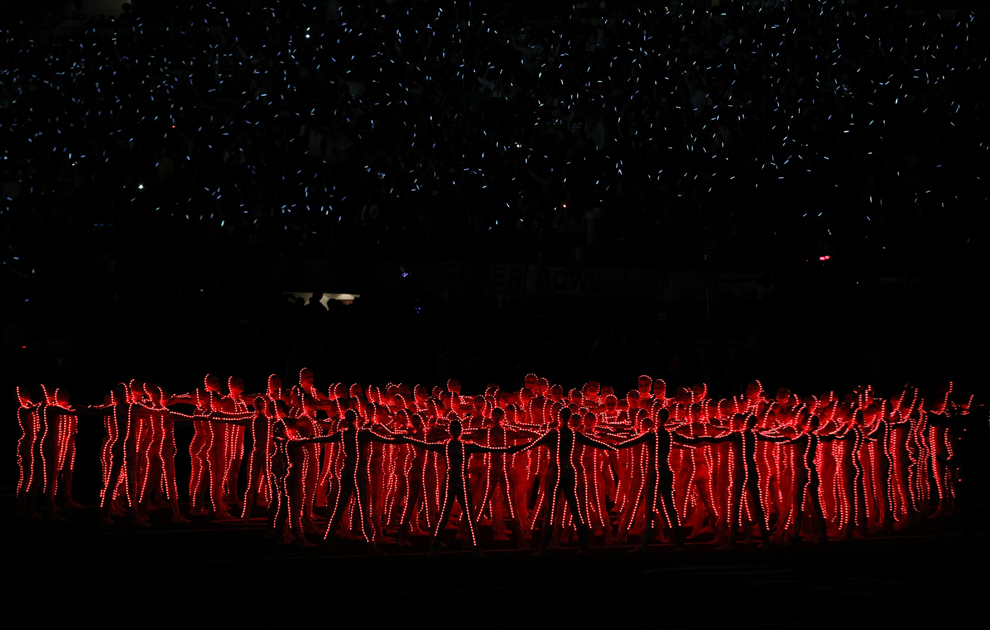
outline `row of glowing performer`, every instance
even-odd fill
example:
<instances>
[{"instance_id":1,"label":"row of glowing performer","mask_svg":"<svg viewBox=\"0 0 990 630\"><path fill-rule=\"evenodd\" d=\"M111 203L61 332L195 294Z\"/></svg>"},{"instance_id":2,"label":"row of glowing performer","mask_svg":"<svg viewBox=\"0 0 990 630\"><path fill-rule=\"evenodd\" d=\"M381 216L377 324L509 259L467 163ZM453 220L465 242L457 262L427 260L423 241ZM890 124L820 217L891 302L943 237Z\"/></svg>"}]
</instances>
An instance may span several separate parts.
<instances>
[{"instance_id":1,"label":"row of glowing performer","mask_svg":"<svg viewBox=\"0 0 990 630\"><path fill-rule=\"evenodd\" d=\"M18 496L20 512L35 516L36 495L45 495L50 518L62 519L61 508L78 506L71 494L79 416L103 418L101 520L110 524L114 515L129 515L134 525L147 526L149 509L168 506L173 522L187 522L180 510L175 471L175 422L191 422L189 514L249 519L258 506L267 508L267 520L279 542L313 546L306 534L363 538L374 552L381 543L409 544L409 535L432 534L435 554L448 527L479 553L478 522L490 522L496 540L509 540L511 522L518 547L528 547L536 524L541 522L540 553L576 535L583 552L597 535L610 545L621 545L629 533L639 534L639 552L660 532L678 548L689 537L710 533L715 544L732 549L739 535L759 535L763 543L857 537L904 527L923 517L949 514L956 485L950 465L955 437L948 420L968 413L973 398L956 400L948 383L927 400L909 386L887 401L876 396L870 386L858 387L839 400L833 393L801 398L782 387L769 399L756 380L739 396L715 401L704 384L679 388L669 398L665 382L645 376L620 400L610 387L591 382L568 392L531 373L517 392L490 385L482 396L465 396L454 379L444 388L390 384L384 387L334 384L326 392L315 387L312 371L303 369L297 385L285 390L279 377L270 376L264 392L248 395L240 378L230 377L224 394L219 379L207 375L201 388L174 396L152 383L119 383L101 405L74 408L63 391L42 386L38 402L25 388L17 388L20 427ZM326 526L317 528L318 508L325 508Z\"/></svg>"}]
</instances>

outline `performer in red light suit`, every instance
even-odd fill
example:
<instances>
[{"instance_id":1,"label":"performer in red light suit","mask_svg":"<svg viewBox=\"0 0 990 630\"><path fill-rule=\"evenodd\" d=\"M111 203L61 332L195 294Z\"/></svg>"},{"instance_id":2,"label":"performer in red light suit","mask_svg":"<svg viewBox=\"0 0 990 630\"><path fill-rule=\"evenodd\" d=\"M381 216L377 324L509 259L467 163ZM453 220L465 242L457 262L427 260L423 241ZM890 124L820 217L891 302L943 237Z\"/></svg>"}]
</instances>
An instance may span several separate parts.
<instances>
[{"instance_id":1,"label":"performer in red light suit","mask_svg":"<svg viewBox=\"0 0 990 630\"><path fill-rule=\"evenodd\" d=\"M228 424L244 424L253 414L249 412L237 412L228 400L229 410L224 412L223 398L220 393L220 382L214 375L207 375L204 379L204 387L184 396L174 397L175 402L190 402L198 408L195 416L202 419L194 421L194 435L189 447L192 461L192 473L190 477L190 515L204 515L208 514L202 503L201 493L205 488L208 492L215 521L233 519L224 500L223 486L228 446L225 439Z\"/></svg>"},{"instance_id":2,"label":"performer in red light suit","mask_svg":"<svg viewBox=\"0 0 990 630\"><path fill-rule=\"evenodd\" d=\"M664 518L671 533L676 549L683 550L683 535L672 495L673 477L668 462L671 447L676 443L687 443L684 438L667 430L666 425L669 415L666 409L660 409L655 423L649 416L642 421L643 434L617 444L616 448L623 449L639 445L644 446L646 476L644 485L645 503L645 525L638 545L633 551L644 552L657 531L656 520L661 518L657 503L658 496L661 502Z\"/></svg>"},{"instance_id":3,"label":"performer in red light suit","mask_svg":"<svg viewBox=\"0 0 990 630\"><path fill-rule=\"evenodd\" d=\"M41 429L41 414L42 403L33 403L28 387L18 386L16 392L19 405L18 412L18 421L21 431L17 452L19 471L19 475L16 491L18 502L18 514L32 518L40 518L35 505L38 490L44 485L44 476L39 448Z\"/></svg>"},{"instance_id":4,"label":"performer in red light suit","mask_svg":"<svg viewBox=\"0 0 990 630\"><path fill-rule=\"evenodd\" d=\"M298 496L298 501L293 503L290 525L297 528L296 516L301 517L301 528L307 533L319 533L315 526L313 510L317 486L320 475L320 452L318 444L306 442L300 445L303 453L297 448L290 451L291 475L287 482L287 487L291 499ZM296 419L295 428L303 438L319 437L317 418L316 400L299 387L294 387L290 394L290 414Z\"/></svg>"},{"instance_id":5,"label":"performer in red light suit","mask_svg":"<svg viewBox=\"0 0 990 630\"><path fill-rule=\"evenodd\" d=\"M792 452L795 459L792 492L789 498L791 507L785 519L783 528L786 542L793 544L802 540L802 527L805 515L809 517L814 542L822 543L827 541L826 522L820 498L820 482L817 465L820 440L817 434L821 422L817 415L804 415L794 427L786 427L781 430L782 440L790 443L794 448Z\"/></svg>"},{"instance_id":6,"label":"performer in red light suit","mask_svg":"<svg viewBox=\"0 0 990 630\"><path fill-rule=\"evenodd\" d=\"M888 533L892 532L894 523L891 501L891 478L892 464L889 454L889 427L887 422L886 401L874 400L864 411L864 445L861 460L868 477L866 481L867 501L870 518L868 525L870 532L882 531Z\"/></svg>"},{"instance_id":7,"label":"performer in red light suit","mask_svg":"<svg viewBox=\"0 0 990 630\"><path fill-rule=\"evenodd\" d=\"M261 503L265 506L272 500L273 493L270 462L274 447L271 435L273 419L273 414L258 412L248 425L251 439L251 450L248 456L247 475L247 486L245 490L241 520L248 520L260 494ZM260 396L255 397L256 403L259 398L266 403L265 408L272 409L276 400L285 401L281 378L274 374L268 377L266 392ZM256 404L254 410L259 411Z\"/></svg>"},{"instance_id":8,"label":"performer in red light suit","mask_svg":"<svg viewBox=\"0 0 990 630\"><path fill-rule=\"evenodd\" d=\"M428 521L430 512L427 505L426 482L425 468L427 459L426 452L408 445L404 445L400 447L406 450L405 469L405 495L399 520L398 541L401 546L410 544L408 540L409 535L427 535L425 531L420 528L419 515L422 511ZM411 414L406 435L416 440L425 441L425 428L423 420L419 413ZM427 522L427 528L431 523Z\"/></svg>"},{"instance_id":9,"label":"performer in red light suit","mask_svg":"<svg viewBox=\"0 0 990 630\"><path fill-rule=\"evenodd\" d=\"M952 480L949 468L946 464L950 456L949 437L945 428L949 421L949 402L953 387L953 383L949 382L940 385L927 410L928 442L928 449L931 474L935 481L938 498L937 510L929 517L934 518L951 515L954 511L953 502Z\"/></svg>"},{"instance_id":10,"label":"performer in red light suit","mask_svg":"<svg viewBox=\"0 0 990 630\"><path fill-rule=\"evenodd\" d=\"M909 387L905 386L904 390L891 401L891 407L886 419L888 426L888 438L887 451L891 464L891 474L889 480L891 510L894 521L894 530L900 530L917 519L910 484L910 459L907 450L907 444L910 427L910 418L916 399L917 390L912 394Z\"/></svg>"},{"instance_id":11,"label":"performer in red light suit","mask_svg":"<svg viewBox=\"0 0 990 630\"><path fill-rule=\"evenodd\" d=\"M136 474L136 438L134 434L134 405L126 384L118 383L113 392L110 406L99 409L107 416L107 428L108 442L105 449L104 482L101 492L101 524L112 524L112 504L120 487L123 486L127 499L132 522L136 526L147 526L148 522L140 517L133 499L133 485Z\"/></svg>"},{"instance_id":12,"label":"performer in red light suit","mask_svg":"<svg viewBox=\"0 0 990 630\"><path fill-rule=\"evenodd\" d=\"M546 487L549 498L547 517L544 521L539 554L545 554L549 544L558 501L563 499L572 517L577 531L582 554L588 552L588 527L587 520L579 503L576 490L577 473L574 465L580 465L580 461L575 461L575 443L590 447L614 451L614 447L589 437L576 430L581 420L572 415L569 408L565 408L560 411L559 418L560 426L552 429L539 438L522 448L523 452L539 446L546 446L550 453Z\"/></svg>"},{"instance_id":13,"label":"performer in red light suit","mask_svg":"<svg viewBox=\"0 0 990 630\"><path fill-rule=\"evenodd\" d=\"M255 404L271 422L272 442L272 449L269 461L273 494L268 510L268 523L273 532L277 544L289 544L296 539L287 527L292 508L286 481L289 476L290 463L289 444L302 438L296 429L296 419L290 416L287 404L281 399L270 400L258 399ZM300 544L304 546L312 546L303 536Z\"/></svg>"},{"instance_id":14,"label":"performer in red light suit","mask_svg":"<svg viewBox=\"0 0 990 630\"><path fill-rule=\"evenodd\" d=\"M434 530L434 535L431 550L431 556L436 556L439 552L442 542L441 535L449 518L451 509L455 500L459 503L466 518L474 554L479 557L481 553L477 538L477 522L471 500L466 468L469 455L477 453L497 453L507 454L520 450L522 446L510 447L498 447L484 446L461 440L462 427L459 419L452 413L448 429L451 438L443 442L426 442L403 436L401 441L432 452L445 454L446 468L443 485L443 503Z\"/></svg>"},{"instance_id":15,"label":"performer in red light suit","mask_svg":"<svg viewBox=\"0 0 990 630\"><path fill-rule=\"evenodd\" d=\"M238 487L239 474L244 459L245 437L246 426L238 424L229 424L224 427L224 443L225 447L224 458L225 463L223 484L224 488L224 503L233 507L241 504ZM245 386L242 379L236 376L230 376L228 380L228 395L223 399L226 403L228 412L237 414L248 413L249 401L252 402L257 395L244 396Z\"/></svg>"},{"instance_id":16,"label":"performer in red light suit","mask_svg":"<svg viewBox=\"0 0 990 630\"><path fill-rule=\"evenodd\" d=\"M647 454L645 445L634 445L629 452L620 453L619 460L621 468L620 477L624 477L624 496L616 530L616 534L612 542L613 546L621 545L625 540L627 534L634 531L633 523L638 521L639 508L645 487L647 474L646 465ZM620 440L632 438L642 432L641 422L632 423L629 428L613 435ZM620 416L627 413L623 411Z\"/></svg>"},{"instance_id":17,"label":"performer in red light suit","mask_svg":"<svg viewBox=\"0 0 990 630\"><path fill-rule=\"evenodd\" d=\"M74 461L74 448L77 419L74 410L70 407L68 394L57 388L54 393L46 397L46 403L40 408L41 434L39 441L39 451L42 457L44 475L42 488L46 496L48 507L48 518L54 520L65 520L55 502L61 473L63 481L62 493L67 507L78 506L71 498L72 468Z\"/></svg>"},{"instance_id":18,"label":"performer in red light suit","mask_svg":"<svg viewBox=\"0 0 990 630\"><path fill-rule=\"evenodd\" d=\"M367 446L372 442L379 442L393 444L397 442L396 438L379 436L370 430L357 427L358 416L354 409L347 409L342 420L342 427L340 431L328 436L305 438L292 441L291 446L295 448L303 447L306 443L341 443L343 463L335 497L331 504L333 506L326 530L325 538L329 537L343 516L344 511L350 498L354 496L362 533L371 552L379 553L372 523L371 505L369 489L371 473Z\"/></svg>"},{"instance_id":19,"label":"performer in red light suit","mask_svg":"<svg viewBox=\"0 0 990 630\"><path fill-rule=\"evenodd\" d=\"M653 380L649 375L640 375L637 380L637 388L640 401L645 403L649 399L652 403L653 394L652 390Z\"/></svg>"},{"instance_id":20,"label":"performer in red light suit","mask_svg":"<svg viewBox=\"0 0 990 630\"><path fill-rule=\"evenodd\" d=\"M480 501L475 508L475 513L480 514L490 505L495 540L508 540L502 510L504 506L508 506L510 516L516 528L517 545L521 547L525 546L525 534L529 525L520 515L514 503L516 492L513 475L510 475L512 456L499 451L483 455L484 478L480 494ZM504 421L505 412L497 407L492 413L492 425L487 428L485 445L491 447L508 448L535 436L532 432L517 430L506 428Z\"/></svg>"},{"instance_id":21,"label":"performer in red light suit","mask_svg":"<svg viewBox=\"0 0 990 630\"><path fill-rule=\"evenodd\" d=\"M197 415L205 418L194 422L194 434L189 448L192 465L189 490L191 515L206 515L209 511L204 507L202 494L205 489L208 493L216 518L229 518L226 506L223 502L222 485L225 466L224 458L225 446L220 434L215 435L214 426L204 417L211 413L220 411L220 382L214 375L206 375L203 388L195 390L188 396L188 400L197 407Z\"/></svg>"},{"instance_id":22,"label":"performer in red light suit","mask_svg":"<svg viewBox=\"0 0 990 630\"><path fill-rule=\"evenodd\" d=\"M289 413L293 420L291 424L286 424L288 437L291 441L288 453L288 469L284 481L288 502L288 522L290 537L300 547L309 548L317 546L306 539L305 533L315 533L312 512L312 499L314 487L310 485L311 471L317 464L314 445L305 441L314 437L314 426L310 416L307 400L310 396L294 388L291 396L292 404Z\"/></svg>"},{"instance_id":23,"label":"performer in red light suit","mask_svg":"<svg viewBox=\"0 0 990 630\"><path fill-rule=\"evenodd\" d=\"M691 537L715 531L718 512L715 506L713 462L713 453L719 445L704 444L690 450L690 458L685 457L680 460L692 464L692 473L691 478L685 490L685 496L682 500L682 511L678 512L688 521L684 525L690 527ZM683 430L688 432L688 437L717 435L718 431L712 424L703 407L699 405L699 410L692 410L691 423L684 426ZM697 500L691 519L687 519L688 500L693 493ZM704 525L706 518L709 525Z\"/></svg>"},{"instance_id":24,"label":"performer in red light suit","mask_svg":"<svg viewBox=\"0 0 990 630\"><path fill-rule=\"evenodd\" d=\"M730 466L731 483L727 537L722 547L733 550L735 543L735 535L739 528L743 506L742 501L745 496L750 509L757 522L764 546L769 545L769 532L767 528L765 514L759 491L759 481L755 455L757 435L754 429L760 419L754 414L747 415L735 414L732 431L715 437L699 437L682 440L686 444L711 443L727 442L731 445L734 465Z\"/></svg>"},{"instance_id":25,"label":"performer in red light suit","mask_svg":"<svg viewBox=\"0 0 990 630\"><path fill-rule=\"evenodd\" d=\"M820 441L843 445L837 457L836 481L839 491L839 502L838 509L840 514L838 536L846 541L854 535L859 538L865 538L867 520L863 469L859 455L863 441L863 428L864 424L862 410L856 409L837 431L829 435L820 435Z\"/></svg>"},{"instance_id":26,"label":"performer in red light suit","mask_svg":"<svg viewBox=\"0 0 990 630\"><path fill-rule=\"evenodd\" d=\"M175 470L175 452L174 423L178 421L194 421L197 417L172 411L167 407L174 403L171 396L155 384L146 384L145 388L150 391L149 403L154 431L152 442L150 447L151 465L150 475L146 483L158 492L164 489L164 494L171 512L171 523L188 523L189 520L183 517L179 509Z\"/></svg>"}]
</instances>

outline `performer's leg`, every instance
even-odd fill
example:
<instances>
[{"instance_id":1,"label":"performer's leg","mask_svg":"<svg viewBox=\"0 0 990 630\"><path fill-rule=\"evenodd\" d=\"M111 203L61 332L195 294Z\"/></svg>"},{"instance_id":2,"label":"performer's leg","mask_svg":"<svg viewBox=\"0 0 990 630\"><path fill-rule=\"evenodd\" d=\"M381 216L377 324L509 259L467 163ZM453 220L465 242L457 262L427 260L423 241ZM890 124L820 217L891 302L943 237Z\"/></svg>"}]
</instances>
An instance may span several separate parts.
<instances>
[{"instance_id":1,"label":"performer's leg","mask_svg":"<svg viewBox=\"0 0 990 630\"><path fill-rule=\"evenodd\" d=\"M660 474L657 493L661 502L660 507L662 507L667 525L671 532L671 537L677 550L683 550L684 546L684 538L679 516L676 510L675 503L672 496L671 482L665 480L664 475Z\"/></svg>"},{"instance_id":2,"label":"performer's leg","mask_svg":"<svg viewBox=\"0 0 990 630\"><path fill-rule=\"evenodd\" d=\"M657 499L658 481L655 474L651 474L647 476L644 496L645 502L645 520L639 543L636 550L642 552L646 550L648 545L652 542L657 530ZM673 527L671 529L673 533Z\"/></svg>"},{"instance_id":3,"label":"performer's leg","mask_svg":"<svg viewBox=\"0 0 990 630\"><path fill-rule=\"evenodd\" d=\"M472 506L469 485L462 479L457 497L458 501L461 504L463 513L469 530L471 544L476 553L480 552L480 548L477 535L477 519Z\"/></svg>"},{"instance_id":4,"label":"performer's leg","mask_svg":"<svg viewBox=\"0 0 990 630\"><path fill-rule=\"evenodd\" d=\"M330 513L326 531L324 538L332 540L337 535L336 530L337 526L340 525L344 517L348 502L354 493L355 489L353 479L353 474L346 471L341 476L337 485L336 500L332 502L332 509Z\"/></svg>"},{"instance_id":5,"label":"performer's leg","mask_svg":"<svg viewBox=\"0 0 990 630\"><path fill-rule=\"evenodd\" d=\"M577 531L579 542L582 552L587 552L589 548L588 539L588 527L580 506L577 495L575 484L572 478L569 483L565 484L562 488L563 497L573 517L574 525Z\"/></svg>"},{"instance_id":6,"label":"performer's leg","mask_svg":"<svg viewBox=\"0 0 990 630\"><path fill-rule=\"evenodd\" d=\"M434 534L431 546L431 554L436 556L442 544L442 540L441 536L449 519L450 513L454 499L453 494L453 489L449 481L445 478L442 490L443 501L434 526Z\"/></svg>"}]
</instances>

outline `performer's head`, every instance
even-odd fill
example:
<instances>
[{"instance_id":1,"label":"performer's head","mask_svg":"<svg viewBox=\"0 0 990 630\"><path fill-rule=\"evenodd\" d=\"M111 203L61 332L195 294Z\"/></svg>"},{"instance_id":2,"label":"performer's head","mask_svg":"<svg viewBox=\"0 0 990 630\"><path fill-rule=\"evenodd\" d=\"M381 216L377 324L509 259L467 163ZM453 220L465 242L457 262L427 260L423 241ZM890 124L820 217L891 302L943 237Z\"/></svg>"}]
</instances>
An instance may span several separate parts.
<instances>
[{"instance_id":1,"label":"performer's head","mask_svg":"<svg viewBox=\"0 0 990 630\"><path fill-rule=\"evenodd\" d=\"M596 425L597 421L597 416L592 412L589 411L584 414L584 430L589 433L593 431Z\"/></svg>"},{"instance_id":2,"label":"performer's head","mask_svg":"<svg viewBox=\"0 0 990 630\"><path fill-rule=\"evenodd\" d=\"M580 406L583 402L583 398L582 394L580 390L576 388L571 388L568 393L568 400L572 403L576 404Z\"/></svg>"},{"instance_id":3,"label":"performer's head","mask_svg":"<svg viewBox=\"0 0 990 630\"><path fill-rule=\"evenodd\" d=\"M640 407L640 392L637 390L629 390L626 395L626 399L627 405L630 410L637 409Z\"/></svg>"},{"instance_id":4,"label":"performer's head","mask_svg":"<svg viewBox=\"0 0 990 630\"><path fill-rule=\"evenodd\" d=\"M528 389L532 392L536 391L538 382L538 377L532 373L528 373L524 378L524 388Z\"/></svg>"},{"instance_id":5,"label":"performer's head","mask_svg":"<svg viewBox=\"0 0 990 630\"><path fill-rule=\"evenodd\" d=\"M357 412L353 409L346 409L343 419L343 424L346 429L352 429L355 427L357 420Z\"/></svg>"},{"instance_id":6,"label":"performer's head","mask_svg":"<svg viewBox=\"0 0 990 630\"><path fill-rule=\"evenodd\" d=\"M537 381L537 391L536 389L538 395L546 396L549 388L549 384L548 380L544 377L539 377Z\"/></svg>"},{"instance_id":7,"label":"performer's head","mask_svg":"<svg viewBox=\"0 0 990 630\"><path fill-rule=\"evenodd\" d=\"M656 416L656 427L659 429L663 429L666 425L669 419L669 412L666 408L662 408L657 411Z\"/></svg>"},{"instance_id":8,"label":"performer's head","mask_svg":"<svg viewBox=\"0 0 990 630\"><path fill-rule=\"evenodd\" d=\"M121 382L115 386L114 391L114 404L121 404L129 402L129 396L126 384Z\"/></svg>"},{"instance_id":9,"label":"performer's head","mask_svg":"<svg viewBox=\"0 0 990 630\"><path fill-rule=\"evenodd\" d=\"M533 400L533 391L528 388L523 388L519 394L519 399L522 404L527 404Z\"/></svg>"},{"instance_id":10,"label":"performer's head","mask_svg":"<svg viewBox=\"0 0 990 630\"><path fill-rule=\"evenodd\" d=\"M762 395L762 385L758 380L754 380L747 384L745 392L745 398L748 400L754 400L758 398Z\"/></svg>"},{"instance_id":11,"label":"performer's head","mask_svg":"<svg viewBox=\"0 0 990 630\"><path fill-rule=\"evenodd\" d=\"M299 384L302 388L307 390L313 387L314 381L314 375L311 369L307 368L300 369L299 378Z\"/></svg>"},{"instance_id":12,"label":"performer's head","mask_svg":"<svg viewBox=\"0 0 990 630\"><path fill-rule=\"evenodd\" d=\"M219 392L221 388L220 381L216 376L211 374L207 374L204 380L204 385L206 390L212 392Z\"/></svg>"},{"instance_id":13,"label":"performer's head","mask_svg":"<svg viewBox=\"0 0 990 630\"><path fill-rule=\"evenodd\" d=\"M595 381L589 381L583 388L585 398L594 402L598 402L601 389L599 383Z\"/></svg>"},{"instance_id":14,"label":"performer's head","mask_svg":"<svg viewBox=\"0 0 990 630\"><path fill-rule=\"evenodd\" d=\"M450 421L448 426L448 430L452 438L457 439L459 438L462 432L462 426L460 420L455 417L454 416Z\"/></svg>"},{"instance_id":15,"label":"performer's head","mask_svg":"<svg viewBox=\"0 0 990 630\"><path fill-rule=\"evenodd\" d=\"M652 385L653 397L658 400L664 400L666 393L666 385L665 381L661 379L656 379Z\"/></svg>"},{"instance_id":16,"label":"performer's head","mask_svg":"<svg viewBox=\"0 0 990 630\"><path fill-rule=\"evenodd\" d=\"M697 383L692 386L691 391L691 398L690 398L692 402L698 402L706 398L707 394L707 385L704 383Z\"/></svg>"},{"instance_id":17,"label":"performer's head","mask_svg":"<svg viewBox=\"0 0 990 630\"><path fill-rule=\"evenodd\" d=\"M271 418L273 413L270 402L263 396L259 396L255 398L253 402L256 412L265 417Z\"/></svg>"},{"instance_id":18,"label":"performer's head","mask_svg":"<svg viewBox=\"0 0 990 630\"><path fill-rule=\"evenodd\" d=\"M778 388L775 399L778 404L782 406L789 404L791 394L790 389L784 386Z\"/></svg>"},{"instance_id":19,"label":"performer's head","mask_svg":"<svg viewBox=\"0 0 990 630\"><path fill-rule=\"evenodd\" d=\"M651 389L653 381L651 377L647 375L640 375L637 380L637 389L640 395L640 398L647 398L651 397Z\"/></svg>"}]
</instances>

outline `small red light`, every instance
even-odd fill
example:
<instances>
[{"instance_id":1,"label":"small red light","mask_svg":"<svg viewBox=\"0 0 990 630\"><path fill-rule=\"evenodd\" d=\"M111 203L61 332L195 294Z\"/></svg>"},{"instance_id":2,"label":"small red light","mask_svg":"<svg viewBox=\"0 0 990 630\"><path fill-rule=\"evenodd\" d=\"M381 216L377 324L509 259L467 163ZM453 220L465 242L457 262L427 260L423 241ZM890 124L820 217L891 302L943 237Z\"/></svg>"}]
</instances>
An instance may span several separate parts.
<instances>
[{"instance_id":1,"label":"small red light","mask_svg":"<svg viewBox=\"0 0 990 630\"><path fill-rule=\"evenodd\" d=\"M821 261L829 260L830 258L829 254L824 256L820 256L819 259Z\"/></svg>"}]
</instances>

